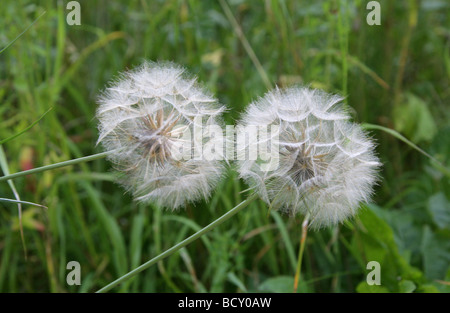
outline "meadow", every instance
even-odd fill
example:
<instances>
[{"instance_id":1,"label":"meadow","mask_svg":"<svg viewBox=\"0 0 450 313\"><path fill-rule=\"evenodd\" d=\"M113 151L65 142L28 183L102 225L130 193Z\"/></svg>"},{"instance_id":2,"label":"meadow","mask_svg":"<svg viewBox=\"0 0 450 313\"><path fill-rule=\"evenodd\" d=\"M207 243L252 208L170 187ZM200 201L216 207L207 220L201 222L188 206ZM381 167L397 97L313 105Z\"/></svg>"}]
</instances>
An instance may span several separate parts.
<instances>
[{"instance_id":1,"label":"meadow","mask_svg":"<svg viewBox=\"0 0 450 313\"><path fill-rule=\"evenodd\" d=\"M95 115L98 95L121 71L134 68L144 60L173 61L187 68L229 109L225 114L226 124L234 124L249 104L272 88L301 84L343 95L354 121L366 125L377 144L376 151L383 165L372 202L362 205L357 216L337 226L307 231L299 292L450 292L450 3L441 0L419 1L380 1L381 25L367 25L367 1L324 0L318 1L271 0L259 1L231 0L205 1L184 0L80 1L80 25L69 25L67 1L2 0L0 15L0 176L101 152ZM94 292L181 241L230 210L248 196L248 188L231 166L210 199L189 204L185 209L169 211L150 204L139 204L115 182L115 173L106 159L88 162L0 182L0 198L15 199L41 204L47 208L22 203L22 236L17 203L0 201L0 292ZM118 292L292 292L302 229L302 216L287 216L269 208L262 200L256 199L234 217L166 259L154 265L112 290ZM69 261L78 261L81 267L81 285L67 285ZM381 269L381 285L367 285L369 261L379 262Z\"/></svg>"}]
</instances>

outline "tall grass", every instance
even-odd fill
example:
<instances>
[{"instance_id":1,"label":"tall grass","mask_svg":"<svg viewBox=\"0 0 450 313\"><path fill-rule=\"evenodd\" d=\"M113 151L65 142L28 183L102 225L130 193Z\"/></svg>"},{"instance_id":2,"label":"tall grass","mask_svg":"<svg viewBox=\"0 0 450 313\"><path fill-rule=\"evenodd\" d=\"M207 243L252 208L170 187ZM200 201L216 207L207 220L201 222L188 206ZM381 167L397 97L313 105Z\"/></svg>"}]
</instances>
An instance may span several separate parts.
<instances>
[{"instance_id":1,"label":"tall grass","mask_svg":"<svg viewBox=\"0 0 450 313\"><path fill-rule=\"evenodd\" d=\"M0 49L6 48L0 53L0 141L13 138L2 144L10 173L98 153L95 115L97 94L116 73L140 63L142 59L172 60L185 66L199 77L230 109L225 118L227 123L234 123L249 102L264 94L270 86L302 83L344 95L356 121L376 124L399 132L445 166L450 165L450 60L449 5L441 1L404 2L381 0L382 26L367 26L365 1L198 1L182 0L160 1L81 1L81 26L67 26L65 1L5 1L0 12ZM25 258L16 203L0 202L0 292L91 292L99 289L191 235L244 200L241 191L247 188L232 170L209 201L193 204L178 212L162 211L155 206L137 204L116 184L108 162L101 159L16 179L14 185L21 200L46 205L48 209L22 204L22 222L27 253ZM450 270L450 181L440 168L409 145L388 133L372 130L384 167L373 204L362 209L358 217L341 226L308 233L299 292L408 291L449 291ZM230 221L220 226L179 252L140 273L113 291L126 292L215 292L292 291L301 234L301 217L287 217L271 210L257 199ZM367 261L379 261L382 267L382 286L367 287ZM68 286L66 263L74 260L81 264L82 286ZM16 198L8 183L0 181L0 198ZM50 108L54 108L29 129Z\"/></svg>"}]
</instances>

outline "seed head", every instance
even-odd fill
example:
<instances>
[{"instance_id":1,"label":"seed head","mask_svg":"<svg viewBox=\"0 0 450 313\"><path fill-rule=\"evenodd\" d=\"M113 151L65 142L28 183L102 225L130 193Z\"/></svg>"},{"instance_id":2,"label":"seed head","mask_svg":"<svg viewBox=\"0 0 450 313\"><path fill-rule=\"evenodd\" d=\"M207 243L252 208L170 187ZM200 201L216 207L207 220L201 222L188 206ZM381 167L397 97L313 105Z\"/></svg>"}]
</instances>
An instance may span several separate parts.
<instances>
[{"instance_id":1,"label":"seed head","mask_svg":"<svg viewBox=\"0 0 450 313\"><path fill-rule=\"evenodd\" d=\"M98 142L102 144L105 150L111 152L108 157L122 174L120 181L127 190L132 192L137 201L151 201L168 208L175 209L186 204L186 202L208 197L211 190L221 178L223 167L219 161L196 158L181 158L175 156L181 147L191 147L191 142L183 135L199 121L210 123L219 123L219 116L225 109L198 84L195 77L188 76L184 69L172 63L154 63L146 62L136 69L123 74L105 90L99 99L99 106L97 111L99 134ZM203 127L199 122L196 127Z\"/></svg>"},{"instance_id":2,"label":"seed head","mask_svg":"<svg viewBox=\"0 0 450 313\"><path fill-rule=\"evenodd\" d=\"M361 202L369 202L380 164L374 153L374 144L360 126L350 121L350 117L340 103L342 98L317 90L301 87L297 87L284 90L277 89L268 93L261 99L250 104L241 121L242 126L254 125L258 127L267 128L272 125L276 125L278 130L278 143L279 154L278 165L274 170L268 171L262 170L259 160L246 160L238 162L240 175L271 207L293 215L298 213L311 215L311 225L316 227L325 226L338 223L355 214Z\"/></svg>"}]
</instances>

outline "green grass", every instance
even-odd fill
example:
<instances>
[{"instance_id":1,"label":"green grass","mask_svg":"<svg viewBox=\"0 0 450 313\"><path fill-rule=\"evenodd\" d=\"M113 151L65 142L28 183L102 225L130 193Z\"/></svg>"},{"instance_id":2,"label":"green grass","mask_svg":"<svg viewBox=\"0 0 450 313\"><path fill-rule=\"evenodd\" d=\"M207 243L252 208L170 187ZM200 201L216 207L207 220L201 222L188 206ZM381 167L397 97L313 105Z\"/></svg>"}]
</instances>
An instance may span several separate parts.
<instances>
[{"instance_id":1,"label":"green grass","mask_svg":"<svg viewBox=\"0 0 450 313\"><path fill-rule=\"evenodd\" d=\"M334 292L377 291L400 292L450 291L450 181L447 170L450 164L450 5L443 1L380 1L382 26L367 26L366 1L188 1L81 1L81 26L67 26L65 1L16 1L3 2L0 14L0 138L5 156L2 176L6 167L13 173L101 152L96 146L96 96L116 74L140 64L142 60L171 60L188 68L230 109L225 118L227 123L233 124L250 102L265 93L270 86L302 83L345 95L355 121L379 125L397 131L400 137L376 128L370 131L378 143L377 151L384 165L372 204L365 206L357 217L340 226L308 232L299 290L305 292ZM154 206L138 204L115 183L110 164L102 159L15 179L13 185L21 200L46 205L48 209L22 204L22 218L27 257L21 239L17 203L0 202L0 292L94 292L176 244L216 219L244 200L245 185L232 170L208 202L195 203L178 212L163 211ZM256 200L234 217L179 252L140 273L114 290L121 292L225 292L292 291L301 233L302 217L291 218L272 211L260 200ZM367 263L373 260L381 263L382 287L369 287L366 283ZM82 286L68 286L66 263L77 260L81 265ZM15 194L8 183L0 181L0 198L15 199ZM414 147L419 147L435 159L418 152Z\"/></svg>"}]
</instances>

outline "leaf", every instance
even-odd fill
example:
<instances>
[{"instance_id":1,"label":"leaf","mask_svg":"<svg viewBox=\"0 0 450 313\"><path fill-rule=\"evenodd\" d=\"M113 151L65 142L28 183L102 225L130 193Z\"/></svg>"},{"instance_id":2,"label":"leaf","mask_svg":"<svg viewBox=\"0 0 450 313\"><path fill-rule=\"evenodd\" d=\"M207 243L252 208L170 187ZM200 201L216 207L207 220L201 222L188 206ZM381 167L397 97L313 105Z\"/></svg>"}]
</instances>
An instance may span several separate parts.
<instances>
[{"instance_id":1,"label":"leaf","mask_svg":"<svg viewBox=\"0 0 450 313\"><path fill-rule=\"evenodd\" d=\"M412 281L408 280L403 280L399 282L399 292L402 293L412 293L416 288L416 286Z\"/></svg>"},{"instance_id":2,"label":"leaf","mask_svg":"<svg viewBox=\"0 0 450 313\"><path fill-rule=\"evenodd\" d=\"M437 234L433 233L429 226L425 226L424 228L422 241L421 245L421 249L425 276L430 279L444 279L450 262L450 240L449 235L441 234Z\"/></svg>"},{"instance_id":3,"label":"leaf","mask_svg":"<svg viewBox=\"0 0 450 313\"><path fill-rule=\"evenodd\" d=\"M421 285L416 291L422 293L438 293L440 292L438 288L436 286L429 284L423 284L425 285Z\"/></svg>"},{"instance_id":4,"label":"leaf","mask_svg":"<svg viewBox=\"0 0 450 313\"><path fill-rule=\"evenodd\" d=\"M294 281L294 277L288 276L279 276L271 278L270 278L264 281L259 287L260 291L264 292L281 293L292 293L293 291ZM302 290L302 286L301 286L299 288L300 292Z\"/></svg>"},{"instance_id":5,"label":"leaf","mask_svg":"<svg viewBox=\"0 0 450 313\"><path fill-rule=\"evenodd\" d=\"M0 198L0 202L5 202L18 203L31 205L40 207L44 208L48 208L46 206L30 202L26 201L17 200L4 198Z\"/></svg>"},{"instance_id":6,"label":"leaf","mask_svg":"<svg viewBox=\"0 0 450 313\"><path fill-rule=\"evenodd\" d=\"M406 93L406 102L405 102L395 107L393 114L394 122L396 130L403 133L414 142L417 143L423 141L429 141L433 138L437 131L437 128L434 120L428 108L428 106L423 100L412 94Z\"/></svg>"},{"instance_id":7,"label":"leaf","mask_svg":"<svg viewBox=\"0 0 450 313\"><path fill-rule=\"evenodd\" d=\"M428 208L432 216L433 220L438 227L442 229L446 228L450 229L450 203L442 192L440 192L429 198L428 204Z\"/></svg>"},{"instance_id":8,"label":"leaf","mask_svg":"<svg viewBox=\"0 0 450 313\"><path fill-rule=\"evenodd\" d=\"M5 143L21 135L26 132L39 122L47 113L53 109L53 107L50 107L47 111L40 116L37 120L27 127L21 131L3 140L0 140L0 145Z\"/></svg>"},{"instance_id":9,"label":"leaf","mask_svg":"<svg viewBox=\"0 0 450 313\"><path fill-rule=\"evenodd\" d=\"M246 287L242 281L238 278L234 272L229 272L227 275L228 281L229 281L237 287L244 292L248 292L247 288Z\"/></svg>"},{"instance_id":10,"label":"leaf","mask_svg":"<svg viewBox=\"0 0 450 313\"><path fill-rule=\"evenodd\" d=\"M11 46L23 35L46 13L46 11L44 11L27 27L26 27L24 31L22 32L14 39L9 43L2 49L0 50L0 54L2 53Z\"/></svg>"},{"instance_id":11,"label":"leaf","mask_svg":"<svg viewBox=\"0 0 450 313\"><path fill-rule=\"evenodd\" d=\"M356 291L359 293L389 293L389 290L385 287L381 285L370 285L366 283L368 282L362 281L364 282L360 282L356 288Z\"/></svg>"},{"instance_id":12,"label":"leaf","mask_svg":"<svg viewBox=\"0 0 450 313\"><path fill-rule=\"evenodd\" d=\"M389 134L402 141L413 148L427 157L431 160L433 165L437 167L440 171L448 177L450 177L450 169L448 168L438 160L434 157L422 149L412 142L395 130L385 127L378 125L366 123L360 124L363 128L368 130L373 129L381 130Z\"/></svg>"},{"instance_id":13,"label":"leaf","mask_svg":"<svg viewBox=\"0 0 450 313\"><path fill-rule=\"evenodd\" d=\"M411 280L415 282L421 280L422 274L418 269L411 266L400 253L396 242L394 238L394 233L391 227L380 217L374 213L381 210L374 205L370 205L359 214L359 218L363 225L365 230L361 235L364 247L364 252L368 261L376 261L380 263L381 267L381 280L383 284L393 290L397 288L397 277Z\"/></svg>"},{"instance_id":14,"label":"leaf","mask_svg":"<svg viewBox=\"0 0 450 313\"><path fill-rule=\"evenodd\" d=\"M106 45L111 41L125 37L125 32L116 31L110 33L106 35L101 36L99 39L82 50L77 60L72 64L70 66L58 80L54 92L57 93L66 85L75 74L80 66L82 65L85 60L90 54Z\"/></svg>"},{"instance_id":15,"label":"leaf","mask_svg":"<svg viewBox=\"0 0 450 313\"><path fill-rule=\"evenodd\" d=\"M360 220L362 221L364 226L368 232L378 239L378 241L382 242L390 246L395 245L393 232L390 226L383 220L375 214L374 210L371 205L366 207L359 216Z\"/></svg>"},{"instance_id":16,"label":"leaf","mask_svg":"<svg viewBox=\"0 0 450 313\"><path fill-rule=\"evenodd\" d=\"M439 131L435 136L430 146L430 154L432 154L435 158L443 163L447 163L448 164L450 160L450 125L448 126L443 128L439 130Z\"/></svg>"},{"instance_id":17,"label":"leaf","mask_svg":"<svg viewBox=\"0 0 450 313\"><path fill-rule=\"evenodd\" d=\"M296 258L292 242L289 237L287 229L285 224L278 212L271 210L270 213L274 219L279 229L281 236L283 239L288 256L293 270L295 272L297 264Z\"/></svg>"},{"instance_id":18,"label":"leaf","mask_svg":"<svg viewBox=\"0 0 450 313\"><path fill-rule=\"evenodd\" d=\"M24 236L22 220L22 209L21 200L14 183L14 182L10 180L9 179L8 184L15 197L17 201L18 211L19 226L21 236L22 244L24 251L25 256L27 259L27 250ZM5 153L4 152L2 145L0 145L0 167L2 170L5 176L9 175L9 168Z\"/></svg>"},{"instance_id":19,"label":"leaf","mask_svg":"<svg viewBox=\"0 0 450 313\"><path fill-rule=\"evenodd\" d=\"M44 231L45 229L45 225L38 220L39 214L40 213L39 209L35 208L31 208L23 212L22 217L22 221L20 221L17 217L13 219L12 225L12 229L14 230L18 230L23 225L23 229L28 229L40 231Z\"/></svg>"}]
</instances>

